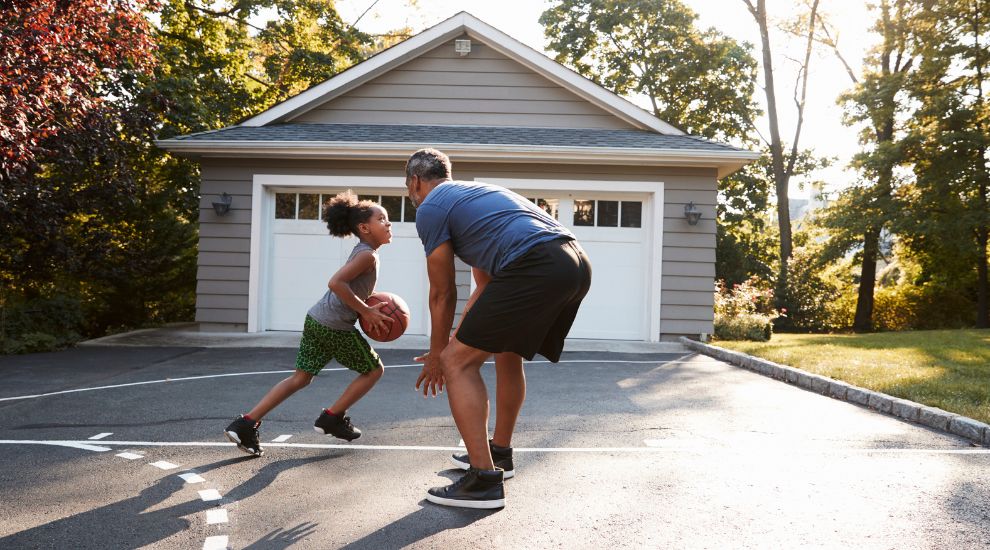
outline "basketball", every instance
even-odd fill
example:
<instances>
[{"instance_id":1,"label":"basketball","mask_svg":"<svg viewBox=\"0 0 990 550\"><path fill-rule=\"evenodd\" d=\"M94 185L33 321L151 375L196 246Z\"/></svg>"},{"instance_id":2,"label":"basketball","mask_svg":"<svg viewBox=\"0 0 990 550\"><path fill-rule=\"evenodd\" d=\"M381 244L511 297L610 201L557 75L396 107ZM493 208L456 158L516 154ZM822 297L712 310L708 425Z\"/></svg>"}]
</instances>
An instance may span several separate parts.
<instances>
[{"instance_id":1,"label":"basketball","mask_svg":"<svg viewBox=\"0 0 990 550\"><path fill-rule=\"evenodd\" d=\"M378 311L392 318L393 322L389 325L388 332L384 334L371 330L362 317L360 321L361 328L366 335L374 340L381 342L388 342L396 339L402 335L408 326L410 315L409 309L405 301L397 295L389 292L373 292L365 302L369 307L381 303L386 303Z\"/></svg>"}]
</instances>

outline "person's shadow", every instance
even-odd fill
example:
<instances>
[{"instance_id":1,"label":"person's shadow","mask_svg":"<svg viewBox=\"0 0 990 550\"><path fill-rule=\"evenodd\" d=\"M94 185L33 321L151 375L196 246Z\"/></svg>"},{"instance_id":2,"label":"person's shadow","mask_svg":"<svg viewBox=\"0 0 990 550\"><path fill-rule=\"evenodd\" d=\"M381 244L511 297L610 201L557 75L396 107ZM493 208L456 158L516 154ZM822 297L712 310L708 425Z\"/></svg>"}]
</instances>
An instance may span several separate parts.
<instances>
[{"instance_id":1,"label":"person's shadow","mask_svg":"<svg viewBox=\"0 0 990 550\"><path fill-rule=\"evenodd\" d=\"M183 517L216 507L217 502L206 502L197 498L180 504L147 512L185 486L185 481L171 473L133 497L48 523L0 538L0 548L130 548L143 547L165 539L189 528L190 522ZM332 459L339 455L327 455L269 462L254 475L223 495L224 501L230 502L249 498L270 485L281 473L296 467ZM313 532L315 524L304 525L275 533L257 542L265 544L264 548L284 548ZM201 474L250 459L239 457L216 462L194 469Z\"/></svg>"},{"instance_id":2,"label":"person's shadow","mask_svg":"<svg viewBox=\"0 0 990 550\"><path fill-rule=\"evenodd\" d=\"M403 548L447 530L462 528L502 510L500 509L476 509L439 506L424 499L419 502L421 508L368 535L341 547L340 550L395 548ZM439 473L455 479L464 473L459 470L448 470Z\"/></svg>"}]
</instances>

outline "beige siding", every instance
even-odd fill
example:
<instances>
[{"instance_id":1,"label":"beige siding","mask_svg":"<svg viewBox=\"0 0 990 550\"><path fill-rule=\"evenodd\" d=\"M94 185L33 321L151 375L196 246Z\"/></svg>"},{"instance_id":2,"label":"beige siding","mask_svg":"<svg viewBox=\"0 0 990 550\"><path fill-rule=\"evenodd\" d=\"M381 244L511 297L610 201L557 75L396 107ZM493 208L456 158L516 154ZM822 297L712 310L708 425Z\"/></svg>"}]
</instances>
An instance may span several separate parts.
<instances>
[{"instance_id":1,"label":"beige siding","mask_svg":"<svg viewBox=\"0 0 990 550\"><path fill-rule=\"evenodd\" d=\"M665 183L663 254L661 285L661 337L668 340L680 335L711 334L715 247L715 224L716 184L714 171L704 169L597 166L575 166L486 163L458 163L454 158L455 178L466 179L489 177L521 179L586 180L600 181L602 191L609 191L609 181L656 181ZM247 325L248 259L250 232L249 217L251 201L250 191L254 174L275 174L367 176L402 175L403 162L355 162L303 160L227 159L203 160L203 197L200 204L201 249L198 286L197 319L204 330L245 330ZM218 218L210 204L222 191L233 195L232 214ZM466 266L459 265L457 279L460 312L469 293L471 276ZM688 225L683 215L684 204L692 200L704 213L701 222L695 226Z\"/></svg>"},{"instance_id":2,"label":"beige siding","mask_svg":"<svg viewBox=\"0 0 990 550\"><path fill-rule=\"evenodd\" d=\"M314 123L446 124L465 125L593 128L632 128L629 124L513 60L474 39L471 54L462 57L455 54L452 40L400 66L295 118L293 122Z\"/></svg>"}]
</instances>

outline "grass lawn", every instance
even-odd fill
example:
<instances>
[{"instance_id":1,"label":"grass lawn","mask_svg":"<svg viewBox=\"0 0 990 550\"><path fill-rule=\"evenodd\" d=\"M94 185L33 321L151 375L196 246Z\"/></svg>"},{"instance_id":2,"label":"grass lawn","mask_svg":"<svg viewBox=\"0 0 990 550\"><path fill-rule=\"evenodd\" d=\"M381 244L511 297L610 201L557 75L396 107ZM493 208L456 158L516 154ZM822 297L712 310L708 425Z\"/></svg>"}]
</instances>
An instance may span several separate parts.
<instances>
[{"instance_id":1,"label":"grass lawn","mask_svg":"<svg viewBox=\"0 0 990 550\"><path fill-rule=\"evenodd\" d=\"M738 351L898 397L933 406L990 424L990 330L938 330L852 335L775 334L770 342L716 341L714 345Z\"/></svg>"}]
</instances>

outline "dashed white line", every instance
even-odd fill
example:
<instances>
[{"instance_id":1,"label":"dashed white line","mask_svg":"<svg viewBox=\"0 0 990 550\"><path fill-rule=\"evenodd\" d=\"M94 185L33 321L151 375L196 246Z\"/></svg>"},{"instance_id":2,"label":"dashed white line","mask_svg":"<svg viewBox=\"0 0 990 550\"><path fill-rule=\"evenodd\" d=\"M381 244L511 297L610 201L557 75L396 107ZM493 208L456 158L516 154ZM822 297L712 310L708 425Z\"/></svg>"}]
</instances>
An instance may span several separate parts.
<instances>
[{"instance_id":1,"label":"dashed white line","mask_svg":"<svg viewBox=\"0 0 990 550\"><path fill-rule=\"evenodd\" d=\"M228 548L228 536L212 536L205 539L203 547L203 550L224 550Z\"/></svg>"},{"instance_id":2,"label":"dashed white line","mask_svg":"<svg viewBox=\"0 0 990 550\"><path fill-rule=\"evenodd\" d=\"M167 470L177 468L178 465L165 461L156 461L158 462L150 463L150 465L154 466L163 470Z\"/></svg>"},{"instance_id":3,"label":"dashed white line","mask_svg":"<svg viewBox=\"0 0 990 550\"><path fill-rule=\"evenodd\" d=\"M109 436L114 434L111 432L107 432L105 433L101 433L88 438L90 440L97 440L102 439Z\"/></svg>"},{"instance_id":4,"label":"dashed white line","mask_svg":"<svg viewBox=\"0 0 990 550\"><path fill-rule=\"evenodd\" d=\"M202 501L213 501L222 499L221 495L217 489L200 490L198 493Z\"/></svg>"},{"instance_id":5,"label":"dashed white line","mask_svg":"<svg viewBox=\"0 0 990 550\"><path fill-rule=\"evenodd\" d=\"M207 524L215 524L226 523L229 521L227 509L216 509L214 510L208 510L206 514L206 520Z\"/></svg>"},{"instance_id":6,"label":"dashed white line","mask_svg":"<svg viewBox=\"0 0 990 550\"><path fill-rule=\"evenodd\" d=\"M186 481L186 482L190 484L201 483L206 481L206 479L195 473L184 473L179 475L179 477Z\"/></svg>"},{"instance_id":7,"label":"dashed white line","mask_svg":"<svg viewBox=\"0 0 990 550\"><path fill-rule=\"evenodd\" d=\"M143 455L129 452L124 452L116 455L116 456L130 460L133 460L143 458Z\"/></svg>"},{"instance_id":8,"label":"dashed white line","mask_svg":"<svg viewBox=\"0 0 990 550\"><path fill-rule=\"evenodd\" d=\"M286 441L292 437L292 435L280 435L272 440L272 442L279 443Z\"/></svg>"}]
</instances>

